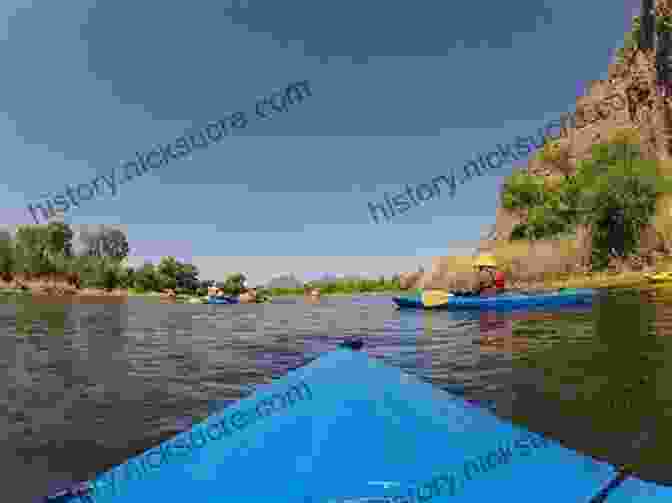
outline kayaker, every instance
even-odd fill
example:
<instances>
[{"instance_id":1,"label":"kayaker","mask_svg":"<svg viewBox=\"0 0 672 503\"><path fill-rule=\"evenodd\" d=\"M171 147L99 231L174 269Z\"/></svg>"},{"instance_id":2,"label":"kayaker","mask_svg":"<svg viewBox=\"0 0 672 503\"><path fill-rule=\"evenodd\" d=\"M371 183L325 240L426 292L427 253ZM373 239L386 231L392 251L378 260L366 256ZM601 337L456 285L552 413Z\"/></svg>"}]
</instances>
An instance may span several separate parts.
<instances>
[{"instance_id":1,"label":"kayaker","mask_svg":"<svg viewBox=\"0 0 672 503\"><path fill-rule=\"evenodd\" d=\"M490 254L481 254L475 261L474 266L477 270L478 282L478 287L475 293L482 296L492 295L500 293L505 289L505 276L503 272L498 270L495 258Z\"/></svg>"}]
</instances>

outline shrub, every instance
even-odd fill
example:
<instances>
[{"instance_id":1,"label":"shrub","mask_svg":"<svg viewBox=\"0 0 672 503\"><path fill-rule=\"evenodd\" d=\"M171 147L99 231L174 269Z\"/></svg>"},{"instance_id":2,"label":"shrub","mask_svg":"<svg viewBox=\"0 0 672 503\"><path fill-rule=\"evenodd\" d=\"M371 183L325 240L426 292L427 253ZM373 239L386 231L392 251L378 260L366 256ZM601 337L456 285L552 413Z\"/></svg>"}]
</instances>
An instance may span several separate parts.
<instances>
[{"instance_id":1,"label":"shrub","mask_svg":"<svg viewBox=\"0 0 672 503\"><path fill-rule=\"evenodd\" d=\"M638 249L640 231L643 226L649 223L656 210L656 198L660 191L653 176L647 176L646 161L636 161L632 168L621 166L615 167L606 175L601 176L591 194L589 194L591 211L588 219L593 233L593 261L598 270L607 267L610 252L620 257L626 257Z\"/></svg>"},{"instance_id":2,"label":"shrub","mask_svg":"<svg viewBox=\"0 0 672 503\"><path fill-rule=\"evenodd\" d=\"M592 238L592 258L595 269L607 267L610 254L623 258L631 255L638 250L641 229L650 222L656 211L658 196L666 192L672 192L672 183L669 177L660 176L656 161L641 160L639 146L634 141L637 132L631 128L625 128L612 134L612 142L593 145L591 158L578 162L576 174L562 180L554 179L541 184L539 178L525 173L516 173L505 183L502 193L503 207L507 209L524 209L527 215L526 220L515 226L511 234L511 240L537 240L571 234L579 223L590 227ZM658 217L658 226L667 235L672 234L671 226L663 217Z\"/></svg>"},{"instance_id":3,"label":"shrub","mask_svg":"<svg viewBox=\"0 0 672 503\"><path fill-rule=\"evenodd\" d=\"M532 207L543 203L544 199L544 182L542 178L527 173L523 171L516 171L504 183L502 193L502 204L505 209L510 210L514 210Z\"/></svg>"},{"instance_id":4,"label":"shrub","mask_svg":"<svg viewBox=\"0 0 672 503\"><path fill-rule=\"evenodd\" d=\"M142 267L135 272L134 279L134 287L140 292L155 291L159 291L159 277L154 265L152 263L146 262Z\"/></svg>"},{"instance_id":5,"label":"shrub","mask_svg":"<svg viewBox=\"0 0 672 503\"><path fill-rule=\"evenodd\" d=\"M656 16L656 32L659 33L668 32L668 33L672 32L672 16L666 15L668 16Z\"/></svg>"}]
</instances>

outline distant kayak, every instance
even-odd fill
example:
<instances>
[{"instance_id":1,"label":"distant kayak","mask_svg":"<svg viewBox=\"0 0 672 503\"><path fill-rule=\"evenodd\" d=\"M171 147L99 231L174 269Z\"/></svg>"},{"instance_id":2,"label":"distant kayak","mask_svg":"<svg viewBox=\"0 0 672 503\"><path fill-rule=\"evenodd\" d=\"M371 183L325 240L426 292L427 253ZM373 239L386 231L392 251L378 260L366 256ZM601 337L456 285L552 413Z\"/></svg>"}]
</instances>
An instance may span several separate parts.
<instances>
[{"instance_id":1,"label":"distant kayak","mask_svg":"<svg viewBox=\"0 0 672 503\"><path fill-rule=\"evenodd\" d=\"M222 297L208 297L206 303L211 304L238 304L239 300L235 297L229 297L226 296Z\"/></svg>"},{"instance_id":2,"label":"distant kayak","mask_svg":"<svg viewBox=\"0 0 672 503\"><path fill-rule=\"evenodd\" d=\"M447 298L445 303L431 308L424 305L421 296L396 297L392 299L398 307L404 309L449 309L453 310L464 309L502 309L521 308L540 306L563 306L577 304L586 304L591 303L596 293L595 289L564 289L559 291L534 294L526 294L509 292L491 296L451 296Z\"/></svg>"}]
</instances>

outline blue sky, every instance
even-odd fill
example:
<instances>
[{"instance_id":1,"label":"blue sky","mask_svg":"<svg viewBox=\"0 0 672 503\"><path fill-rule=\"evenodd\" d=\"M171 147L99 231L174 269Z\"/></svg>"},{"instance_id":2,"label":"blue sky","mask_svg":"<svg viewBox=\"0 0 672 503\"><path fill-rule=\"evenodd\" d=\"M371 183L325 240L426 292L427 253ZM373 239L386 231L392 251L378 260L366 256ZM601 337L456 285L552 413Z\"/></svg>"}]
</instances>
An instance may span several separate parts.
<instances>
[{"instance_id":1,"label":"blue sky","mask_svg":"<svg viewBox=\"0 0 672 503\"><path fill-rule=\"evenodd\" d=\"M120 226L128 234L133 264L170 254L199 265L203 277L220 280L229 272L242 271L256 284L288 271L307 279L323 272L387 274L430 266L431 256L470 253L485 227L494 222L498 188L511 166L459 186L455 198L437 197L384 223L374 224L366 204L429 180L520 135L532 135L544 124L573 109L589 80L602 79L638 1L518 0L514 2L483 2L318 1L298 0L294 2L197 0L185 2L3 0L0 4L0 135L3 147L2 222L10 226L33 223L26 204L38 202L42 194L63 192L65 185L86 183L156 145L168 143L188 130L241 110L253 117L255 101L296 81L309 80L313 96L269 121L256 121L219 143L121 186L116 197L106 192L70 211L64 220L72 225L103 224Z\"/></svg>"}]
</instances>

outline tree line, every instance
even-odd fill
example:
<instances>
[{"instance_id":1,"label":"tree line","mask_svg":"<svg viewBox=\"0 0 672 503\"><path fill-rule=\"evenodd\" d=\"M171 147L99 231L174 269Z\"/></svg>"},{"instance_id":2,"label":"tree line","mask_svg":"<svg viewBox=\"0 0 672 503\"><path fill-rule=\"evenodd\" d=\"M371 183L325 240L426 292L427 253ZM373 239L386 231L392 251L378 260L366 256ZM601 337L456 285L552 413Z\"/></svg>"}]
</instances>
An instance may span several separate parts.
<instances>
[{"instance_id":1,"label":"tree line","mask_svg":"<svg viewBox=\"0 0 672 503\"><path fill-rule=\"evenodd\" d=\"M80 250L76 252L73 242L74 233L70 225L60 222L51 222L45 225L33 225L19 226L14 236L7 231L0 231L0 276L4 281L53 279L65 281L80 288L90 288L111 290L117 288L133 290L139 292L159 292L171 288L178 294L207 295L207 287L216 286L222 288L227 294L236 295L244 289L245 275L238 273L230 275L225 281L216 284L213 280L199 280L199 269L193 264L180 262L173 257L163 257L157 265L147 262L137 269L126 265L124 260L128 257L129 247L126 235L120 230L104 226L94 231L83 231L79 233Z\"/></svg>"},{"instance_id":2,"label":"tree line","mask_svg":"<svg viewBox=\"0 0 672 503\"><path fill-rule=\"evenodd\" d=\"M7 231L0 231L0 276L5 282L39 280L53 280L66 282L79 288L103 289L107 290L124 289L139 293L160 292L171 288L178 295L207 296L209 287L216 287L228 295L237 296L245 290L246 276L240 272L228 275L224 281L201 280L197 266L177 260L170 256L161 258L157 265L148 261L138 268L129 267L126 263L130 248L126 235L119 229L103 226L95 230L83 230L78 233L79 246L77 250L73 241L75 234L70 226L62 222L51 222L47 224L19 226L14 236ZM395 291L401 290L399 276L395 275L389 280L382 276L378 279L353 278L321 280L311 282L297 288L271 288L257 287L257 297L262 299L270 295L302 295L306 289L319 288L323 294Z\"/></svg>"},{"instance_id":3,"label":"tree line","mask_svg":"<svg viewBox=\"0 0 672 503\"><path fill-rule=\"evenodd\" d=\"M339 293L343 294L366 293L397 291L401 290L399 275L393 275L390 280L381 275L378 279L353 278L318 280L307 283L302 287L298 288L272 288L267 291L271 295L302 295L308 290L315 288L319 289L322 294L334 294Z\"/></svg>"}]
</instances>

